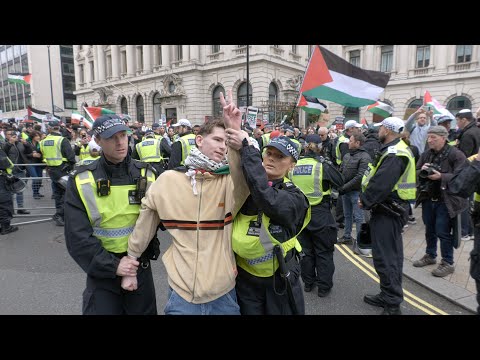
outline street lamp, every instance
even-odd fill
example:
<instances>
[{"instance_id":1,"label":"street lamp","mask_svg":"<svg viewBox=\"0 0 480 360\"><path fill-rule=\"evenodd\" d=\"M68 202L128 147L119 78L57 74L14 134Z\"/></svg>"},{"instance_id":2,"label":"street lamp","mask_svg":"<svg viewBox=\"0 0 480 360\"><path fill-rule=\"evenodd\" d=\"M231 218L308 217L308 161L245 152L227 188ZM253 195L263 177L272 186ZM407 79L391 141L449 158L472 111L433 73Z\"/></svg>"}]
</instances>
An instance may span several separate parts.
<instances>
[{"instance_id":1,"label":"street lamp","mask_svg":"<svg viewBox=\"0 0 480 360\"><path fill-rule=\"evenodd\" d=\"M50 51L50 45L47 45L48 53L49 72L50 82L51 100L52 112L52 117L54 117L54 101L53 94L52 77L51 68Z\"/></svg>"}]
</instances>

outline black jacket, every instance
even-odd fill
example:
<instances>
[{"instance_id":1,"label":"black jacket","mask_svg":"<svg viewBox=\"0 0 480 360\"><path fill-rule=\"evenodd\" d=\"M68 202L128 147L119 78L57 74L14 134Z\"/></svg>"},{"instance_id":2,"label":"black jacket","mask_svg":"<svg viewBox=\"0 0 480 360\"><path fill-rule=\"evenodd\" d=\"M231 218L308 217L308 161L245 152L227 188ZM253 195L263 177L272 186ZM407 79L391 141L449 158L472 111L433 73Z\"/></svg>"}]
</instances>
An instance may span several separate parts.
<instances>
[{"instance_id":1,"label":"black jacket","mask_svg":"<svg viewBox=\"0 0 480 360\"><path fill-rule=\"evenodd\" d=\"M480 161L474 160L470 162L466 161L462 166L457 168L452 177L448 180L447 185L447 191L452 194L467 198L474 192L480 193Z\"/></svg>"},{"instance_id":2,"label":"black jacket","mask_svg":"<svg viewBox=\"0 0 480 360\"><path fill-rule=\"evenodd\" d=\"M87 165L78 166L69 179L65 195L65 235L67 250L72 257L83 270L90 276L100 279L115 279L116 273L120 259L115 256L103 248L99 239L93 235L93 230L86 211L75 184L74 176L79 172L91 170L96 180L102 178L110 180L112 186L135 184L138 177L140 177L140 170L148 165L142 162L131 159L129 156L120 164L110 164L102 154L100 159ZM111 281L106 281L104 286L111 286Z\"/></svg>"},{"instance_id":3,"label":"black jacket","mask_svg":"<svg viewBox=\"0 0 480 360\"><path fill-rule=\"evenodd\" d=\"M342 194L352 191L357 191L361 189L361 181L368 167L368 165L371 161L371 158L367 151L362 147L358 148L360 149L350 150L345 156L341 165L340 170L344 178L345 183L341 189L339 189L339 193Z\"/></svg>"},{"instance_id":4,"label":"black jacket","mask_svg":"<svg viewBox=\"0 0 480 360\"><path fill-rule=\"evenodd\" d=\"M462 167L466 161L466 157L461 151L456 148L446 144L444 148L438 152L436 152L432 149L428 149L422 153L416 167L418 172L425 163L434 163L439 164L441 168L440 172L442 176L440 180L434 181L439 188L439 191L442 199L447 207L450 217L453 218L467 208L468 204L467 199L460 196L457 196L447 192L447 184L452 178L455 172ZM440 154L446 149L450 149L447 157L440 157Z\"/></svg>"},{"instance_id":5,"label":"black jacket","mask_svg":"<svg viewBox=\"0 0 480 360\"><path fill-rule=\"evenodd\" d=\"M396 191L394 193L392 190L404 172L408 164L408 160L404 157L397 156L394 154L389 154L384 159L374 175L370 180L368 186L365 191L360 193L360 198L364 209L369 210L376 204L388 202L390 200L401 201ZM395 146L401 139L396 139L388 144L382 144L376 157L379 158L383 153L387 151L389 146ZM373 159L372 163L374 164L376 159Z\"/></svg>"},{"instance_id":6,"label":"black jacket","mask_svg":"<svg viewBox=\"0 0 480 360\"><path fill-rule=\"evenodd\" d=\"M302 227L307 211L310 206L308 200L301 190L290 182L284 184L284 179L278 179L269 183L266 172L262 165L262 158L260 153L255 147L244 144L241 150L241 163L244 175L248 186L250 190L250 194L240 210L243 215L253 215L262 212L271 219L270 223L269 230L274 238L281 242L287 241L298 233Z\"/></svg>"},{"instance_id":7,"label":"black jacket","mask_svg":"<svg viewBox=\"0 0 480 360\"><path fill-rule=\"evenodd\" d=\"M371 159L374 159L377 151L380 149L381 145L382 145L378 139L378 133L377 131L373 129L369 129L365 135L366 137L366 141L363 147L368 153L370 155Z\"/></svg>"},{"instance_id":8,"label":"black jacket","mask_svg":"<svg viewBox=\"0 0 480 360\"><path fill-rule=\"evenodd\" d=\"M480 128L476 126L476 121L471 121L460 133L458 136L458 142L459 140L458 148L464 153L467 158L477 153L480 146Z\"/></svg>"}]
</instances>

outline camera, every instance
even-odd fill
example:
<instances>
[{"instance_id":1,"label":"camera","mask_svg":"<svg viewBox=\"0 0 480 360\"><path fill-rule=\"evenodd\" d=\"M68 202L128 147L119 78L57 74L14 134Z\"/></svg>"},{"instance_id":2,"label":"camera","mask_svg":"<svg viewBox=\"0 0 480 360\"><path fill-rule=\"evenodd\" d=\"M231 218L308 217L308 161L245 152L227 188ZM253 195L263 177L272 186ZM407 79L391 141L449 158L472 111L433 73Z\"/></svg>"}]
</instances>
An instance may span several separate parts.
<instances>
[{"instance_id":1,"label":"camera","mask_svg":"<svg viewBox=\"0 0 480 360\"><path fill-rule=\"evenodd\" d=\"M433 164L429 164L426 169L422 169L419 173L419 178L426 179L435 172L434 171L434 170L440 172L441 170L440 166Z\"/></svg>"}]
</instances>

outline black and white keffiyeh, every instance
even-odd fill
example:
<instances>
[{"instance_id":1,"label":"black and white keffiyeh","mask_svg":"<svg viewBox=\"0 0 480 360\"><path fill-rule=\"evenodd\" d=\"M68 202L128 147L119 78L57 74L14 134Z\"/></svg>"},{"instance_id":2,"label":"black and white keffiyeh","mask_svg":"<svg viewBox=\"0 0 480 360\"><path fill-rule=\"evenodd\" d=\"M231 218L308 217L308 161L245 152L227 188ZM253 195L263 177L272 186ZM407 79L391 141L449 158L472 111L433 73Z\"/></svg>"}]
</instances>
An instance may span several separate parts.
<instances>
[{"instance_id":1,"label":"black and white keffiyeh","mask_svg":"<svg viewBox=\"0 0 480 360\"><path fill-rule=\"evenodd\" d=\"M193 190L194 195L197 195L196 182L195 175L197 171L215 172L217 170L229 164L225 158L222 162L216 162L210 159L202 153L194 146L185 160L185 165L188 169L185 174L190 177L191 183Z\"/></svg>"}]
</instances>

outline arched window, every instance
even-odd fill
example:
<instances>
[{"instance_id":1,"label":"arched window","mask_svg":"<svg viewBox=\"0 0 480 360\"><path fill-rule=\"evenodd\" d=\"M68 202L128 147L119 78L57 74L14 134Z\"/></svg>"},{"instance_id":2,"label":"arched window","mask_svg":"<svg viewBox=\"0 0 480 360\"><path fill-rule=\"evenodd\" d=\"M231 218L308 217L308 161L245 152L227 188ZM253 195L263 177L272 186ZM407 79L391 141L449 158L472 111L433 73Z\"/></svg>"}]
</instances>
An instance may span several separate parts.
<instances>
[{"instance_id":1,"label":"arched window","mask_svg":"<svg viewBox=\"0 0 480 360\"><path fill-rule=\"evenodd\" d=\"M139 95L136 100L137 119L136 120L143 123L145 122L144 115L144 101L142 96L140 95Z\"/></svg>"},{"instance_id":2,"label":"arched window","mask_svg":"<svg viewBox=\"0 0 480 360\"><path fill-rule=\"evenodd\" d=\"M269 116L269 122L275 122L279 117L277 113L277 103L279 99L278 98L278 90L277 85L273 82L271 82L269 86Z\"/></svg>"},{"instance_id":3,"label":"arched window","mask_svg":"<svg viewBox=\"0 0 480 360\"><path fill-rule=\"evenodd\" d=\"M223 109L221 104L220 101L220 93L224 93L224 97L226 95L225 92L224 88L220 85L218 87L217 85L213 91L212 97L213 109L212 113L214 118L218 117L222 117L223 113Z\"/></svg>"},{"instance_id":4,"label":"arched window","mask_svg":"<svg viewBox=\"0 0 480 360\"><path fill-rule=\"evenodd\" d=\"M345 121L352 120L356 120L358 123L359 119L359 108L355 108L347 107L343 109L345 110L344 111Z\"/></svg>"},{"instance_id":5,"label":"arched window","mask_svg":"<svg viewBox=\"0 0 480 360\"><path fill-rule=\"evenodd\" d=\"M127 99L124 97L122 97L120 105L121 105L121 113L124 114L128 114L128 108Z\"/></svg>"},{"instance_id":6,"label":"arched window","mask_svg":"<svg viewBox=\"0 0 480 360\"><path fill-rule=\"evenodd\" d=\"M446 108L454 115L459 111L463 109L471 109L472 105L470 100L467 98L463 96L457 96L450 100L447 105Z\"/></svg>"},{"instance_id":7,"label":"arched window","mask_svg":"<svg viewBox=\"0 0 480 360\"><path fill-rule=\"evenodd\" d=\"M419 107L423 106L423 98L419 98L421 99L416 99L411 102L410 103L405 111L405 114L404 119L408 119L412 113L413 114Z\"/></svg>"},{"instance_id":8,"label":"arched window","mask_svg":"<svg viewBox=\"0 0 480 360\"><path fill-rule=\"evenodd\" d=\"M249 93L248 105L247 104L247 97L246 99L247 93L247 84L248 83L244 82L239 86L238 90L237 101L237 105L238 107L243 106L250 106L252 105L252 88L250 83L248 87Z\"/></svg>"},{"instance_id":9,"label":"arched window","mask_svg":"<svg viewBox=\"0 0 480 360\"><path fill-rule=\"evenodd\" d=\"M173 81L171 81L168 86L168 90L170 94L173 94L175 90L175 85Z\"/></svg>"},{"instance_id":10,"label":"arched window","mask_svg":"<svg viewBox=\"0 0 480 360\"><path fill-rule=\"evenodd\" d=\"M153 121L156 123L160 123L161 117L161 100L160 95L158 92L154 95L153 100Z\"/></svg>"}]
</instances>

